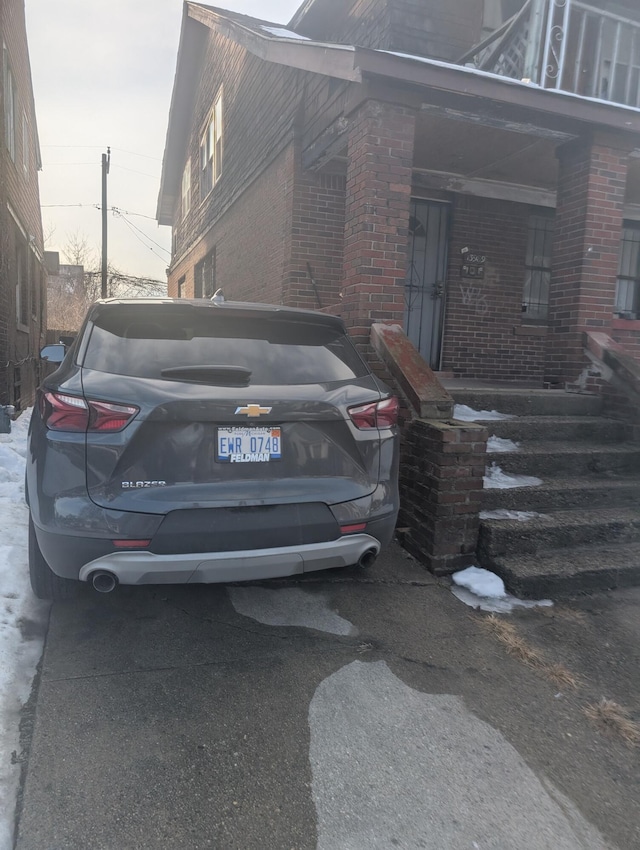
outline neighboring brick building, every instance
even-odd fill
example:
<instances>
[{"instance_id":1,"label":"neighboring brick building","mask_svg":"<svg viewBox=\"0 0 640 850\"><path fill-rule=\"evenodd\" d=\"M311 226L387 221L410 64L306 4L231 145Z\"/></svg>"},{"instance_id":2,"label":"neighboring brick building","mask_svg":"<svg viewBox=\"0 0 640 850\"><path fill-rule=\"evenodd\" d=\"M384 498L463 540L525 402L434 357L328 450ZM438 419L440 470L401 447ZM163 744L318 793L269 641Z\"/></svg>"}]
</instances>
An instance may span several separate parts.
<instances>
[{"instance_id":1,"label":"neighboring brick building","mask_svg":"<svg viewBox=\"0 0 640 850\"><path fill-rule=\"evenodd\" d=\"M0 404L13 403L19 410L33 403L35 390L40 376L39 350L44 341L46 325L46 298L42 227L37 174L41 166L26 32L23 0L1 0L0 5L0 44L2 48L2 81L0 88Z\"/></svg>"},{"instance_id":2,"label":"neighboring brick building","mask_svg":"<svg viewBox=\"0 0 640 850\"><path fill-rule=\"evenodd\" d=\"M399 321L430 366L467 377L555 384L576 380L584 367L583 330L603 330L635 352L640 353L640 14L636 0L603 1L601 11L576 0L307 0L286 27L188 1L185 6L158 208L158 222L173 226L173 255L169 273L170 296L210 295L222 286L227 297L323 309L341 314L359 343L367 344L371 321Z\"/></svg>"}]
</instances>

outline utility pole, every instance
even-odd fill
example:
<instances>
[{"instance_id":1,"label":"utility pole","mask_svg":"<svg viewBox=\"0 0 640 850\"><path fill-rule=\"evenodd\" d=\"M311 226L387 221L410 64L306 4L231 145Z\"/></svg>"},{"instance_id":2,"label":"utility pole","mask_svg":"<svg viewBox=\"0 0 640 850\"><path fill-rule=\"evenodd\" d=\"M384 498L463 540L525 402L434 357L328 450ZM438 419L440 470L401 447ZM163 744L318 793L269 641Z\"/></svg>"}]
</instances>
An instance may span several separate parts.
<instances>
[{"instance_id":1,"label":"utility pole","mask_svg":"<svg viewBox=\"0 0 640 850\"><path fill-rule=\"evenodd\" d=\"M108 298L107 267L108 269L107 250L107 175L109 174L110 158L110 147L107 147L107 154L102 154L102 255L101 278L101 298Z\"/></svg>"}]
</instances>

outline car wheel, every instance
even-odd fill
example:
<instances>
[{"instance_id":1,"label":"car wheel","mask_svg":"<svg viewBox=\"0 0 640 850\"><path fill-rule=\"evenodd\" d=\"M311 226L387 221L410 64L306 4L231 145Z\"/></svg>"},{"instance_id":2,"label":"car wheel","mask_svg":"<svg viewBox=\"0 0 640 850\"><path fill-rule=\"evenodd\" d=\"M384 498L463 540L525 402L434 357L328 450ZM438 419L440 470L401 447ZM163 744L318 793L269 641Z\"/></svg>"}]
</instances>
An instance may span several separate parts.
<instances>
[{"instance_id":1,"label":"car wheel","mask_svg":"<svg viewBox=\"0 0 640 850\"><path fill-rule=\"evenodd\" d=\"M30 515L29 520L29 530L28 549L29 569L31 586L34 593L38 598L57 601L72 598L77 594L79 582L59 577L51 569L42 555L35 532L33 521Z\"/></svg>"}]
</instances>

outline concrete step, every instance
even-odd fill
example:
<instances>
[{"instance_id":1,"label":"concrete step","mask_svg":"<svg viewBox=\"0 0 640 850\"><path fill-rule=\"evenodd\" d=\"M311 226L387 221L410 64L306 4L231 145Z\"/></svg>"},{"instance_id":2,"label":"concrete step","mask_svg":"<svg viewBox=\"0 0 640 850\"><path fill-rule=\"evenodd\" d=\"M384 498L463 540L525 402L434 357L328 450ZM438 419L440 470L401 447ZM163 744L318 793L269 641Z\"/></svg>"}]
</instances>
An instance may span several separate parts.
<instances>
[{"instance_id":1,"label":"concrete step","mask_svg":"<svg viewBox=\"0 0 640 850\"><path fill-rule=\"evenodd\" d=\"M483 566L496 572L504 581L509 592L522 597L541 598L592 592L640 585L640 544L632 543L625 545L606 545L579 547L570 550L546 551L539 554L500 557L482 562Z\"/></svg>"},{"instance_id":2,"label":"concrete step","mask_svg":"<svg viewBox=\"0 0 640 850\"><path fill-rule=\"evenodd\" d=\"M598 395L570 393L560 390L489 388L466 388L450 387L449 390L456 404L464 404L476 410L495 410L501 413L523 416L596 416L600 414L603 403Z\"/></svg>"},{"instance_id":3,"label":"concrete step","mask_svg":"<svg viewBox=\"0 0 640 850\"><path fill-rule=\"evenodd\" d=\"M619 506L640 506L640 477L632 476L612 476L594 474L590 477L552 478L545 479L542 485L534 487L523 487L507 489L484 489L482 495L482 510L504 509L525 511L548 512L558 510L608 508Z\"/></svg>"},{"instance_id":4,"label":"concrete step","mask_svg":"<svg viewBox=\"0 0 640 850\"><path fill-rule=\"evenodd\" d=\"M523 444L517 452L487 452L486 459L487 466L494 463L505 472L536 476L543 479L547 477L567 477L571 475L582 476L593 474L629 473L640 472L640 444L618 443L609 445L587 441L560 442L533 441Z\"/></svg>"},{"instance_id":5,"label":"concrete step","mask_svg":"<svg viewBox=\"0 0 640 850\"><path fill-rule=\"evenodd\" d=\"M640 512L635 508L614 508L612 509L557 511L524 521L491 519L481 520L478 544L478 554L481 560L524 554L535 554L552 549L561 550L570 547L594 545L640 543Z\"/></svg>"},{"instance_id":6,"label":"concrete step","mask_svg":"<svg viewBox=\"0 0 640 850\"><path fill-rule=\"evenodd\" d=\"M626 425L620 421L597 416L524 416L506 420L495 420L483 422L489 434L519 442L554 440L568 442L575 440L612 443L621 442L626 438Z\"/></svg>"}]
</instances>

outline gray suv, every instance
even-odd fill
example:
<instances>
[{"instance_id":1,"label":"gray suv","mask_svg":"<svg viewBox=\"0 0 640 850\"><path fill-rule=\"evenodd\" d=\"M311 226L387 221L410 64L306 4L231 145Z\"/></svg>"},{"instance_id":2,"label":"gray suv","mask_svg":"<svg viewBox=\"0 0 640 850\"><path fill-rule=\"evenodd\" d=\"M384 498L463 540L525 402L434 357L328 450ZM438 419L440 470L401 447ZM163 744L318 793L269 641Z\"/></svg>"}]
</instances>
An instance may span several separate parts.
<instances>
[{"instance_id":1,"label":"gray suv","mask_svg":"<svg viewBox=\"0 0 640 850\"><path fill-rule=\"evenodd\" d=\"M29 559L32 588L40 598L66 598L84 581L105 593L119 584L205 583L264 579L371 562L392 536L398 509L398 402L357 354L340 319L319 313L264 305L225 302L216 300L105 300L94 303L74 344L63 357L62 346L48 347L49 359L62 363L41 385L30 425L25 494L30 508Z\"/></svg>"}]
</instances>

